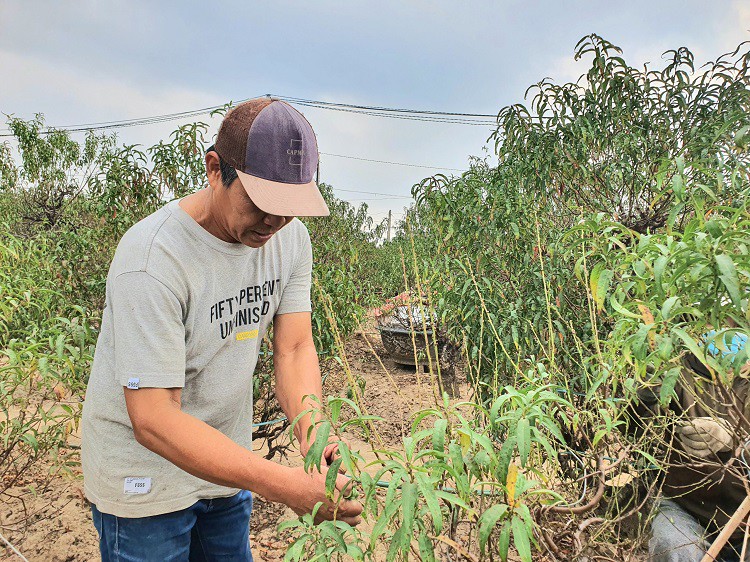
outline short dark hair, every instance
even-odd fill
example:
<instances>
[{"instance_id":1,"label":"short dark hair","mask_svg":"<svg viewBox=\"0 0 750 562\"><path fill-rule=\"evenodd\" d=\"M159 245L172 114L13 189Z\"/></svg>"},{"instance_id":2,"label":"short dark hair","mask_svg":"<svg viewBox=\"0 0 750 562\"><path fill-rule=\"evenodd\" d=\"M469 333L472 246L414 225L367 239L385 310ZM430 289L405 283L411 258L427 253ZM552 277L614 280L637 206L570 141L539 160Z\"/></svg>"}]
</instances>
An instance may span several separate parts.
<instances>
[{"instance_id":1,"label":"short dark hair","mask_svg":"<svg viewBox=\"0 0 750 562\"><path fill-rule=\"evenodd\" d=\"M238 177L236 169L224 161L220 154L215 150L215 146L211 145L207 150L208 153L212 151L216 152L219 158L222 182L225 187L229 187Z\"/></svg>"}]
</instances>

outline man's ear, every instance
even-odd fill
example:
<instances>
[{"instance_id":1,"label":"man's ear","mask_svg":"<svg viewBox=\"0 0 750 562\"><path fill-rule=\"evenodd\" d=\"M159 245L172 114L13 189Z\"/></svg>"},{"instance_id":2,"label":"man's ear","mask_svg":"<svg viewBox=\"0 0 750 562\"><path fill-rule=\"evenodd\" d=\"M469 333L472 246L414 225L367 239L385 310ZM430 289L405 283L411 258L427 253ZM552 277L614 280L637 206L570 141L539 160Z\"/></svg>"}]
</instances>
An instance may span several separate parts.
<instances>
[{"instance_id":1,"label":"man's ear","mask_svg":"<svg viewBox=\"0 0 750 562\"><path fill-rule=\"evenodd\" d=\"M212 189L216 190L223 186L221 172L219 156L217 152L213 151L208 151L205 156L206 171L209 184Z\"/></svg>"}]
</instances>

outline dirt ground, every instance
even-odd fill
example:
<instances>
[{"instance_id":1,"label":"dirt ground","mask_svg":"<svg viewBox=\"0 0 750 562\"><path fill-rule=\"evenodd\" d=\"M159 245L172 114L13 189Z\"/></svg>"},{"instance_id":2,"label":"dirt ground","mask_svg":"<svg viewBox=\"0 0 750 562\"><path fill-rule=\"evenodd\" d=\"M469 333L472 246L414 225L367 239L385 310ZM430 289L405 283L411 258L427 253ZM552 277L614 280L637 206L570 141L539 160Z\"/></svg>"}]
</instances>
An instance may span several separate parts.
<instances>
[{"instance_id":1,"label":"dirt ground","mask_svg":"<svg viewBox=\"0 0 750 562\"><path fill-rule=\"evenodd\" d=\"M41 467L11 492L16 498L0 506L0 534L31 562L78 562L98 560L98 537L91 521L90 508L83 495L80 471L75 471L73 476L48 476L48 468ZM385 418L375 426L384 446L397 446L410 426L412 413L435 403L434 395L428 376L418 370L397 366L387 358L372 318L362 330L354 334L347 342L345 355L354 379L364 384L364 406L370 414ZM256 495L250 531L254 557L257 562L282 560L291 539L278 533L275 528L280 521L294 518L293 512L284 506L266 501ZM324 366L329 373L324 385L324 394L345 394L351 379L340 365L332 362ZM21 560L0 540L0 560ZM302 462L300 456L294 453L280 462L292 465ZM462 398L468 391L466 385L461 385ZM79 445L74 439L70 444L74 448ZM29 486L35 487L35 493L29 493ZM257 444L258 449L262 451L262 443ZM353 439L352 445L356 447L357 440Z\"/></svg>"}]
</instances>

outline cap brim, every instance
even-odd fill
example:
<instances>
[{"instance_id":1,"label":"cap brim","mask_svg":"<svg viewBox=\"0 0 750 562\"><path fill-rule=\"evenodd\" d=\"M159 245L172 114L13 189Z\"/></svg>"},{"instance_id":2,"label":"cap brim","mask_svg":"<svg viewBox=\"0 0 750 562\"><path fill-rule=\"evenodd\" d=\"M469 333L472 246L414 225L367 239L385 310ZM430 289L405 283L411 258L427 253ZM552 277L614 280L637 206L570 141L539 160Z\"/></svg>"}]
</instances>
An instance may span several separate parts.
<instances>
[{"instance_id":1,"label":"cap brim","mask_svg":"<svg viewBox=\"0 0 750 562\"><path fill-rule=\"evenodd\" d=\"M245 190L255 205L263 211L272 215L301 217L312 216L329 216L329 210L314 181L304 184L292 184L275 182L256 177L237 170L238 177Z\"/></svg>"}]
</instances>

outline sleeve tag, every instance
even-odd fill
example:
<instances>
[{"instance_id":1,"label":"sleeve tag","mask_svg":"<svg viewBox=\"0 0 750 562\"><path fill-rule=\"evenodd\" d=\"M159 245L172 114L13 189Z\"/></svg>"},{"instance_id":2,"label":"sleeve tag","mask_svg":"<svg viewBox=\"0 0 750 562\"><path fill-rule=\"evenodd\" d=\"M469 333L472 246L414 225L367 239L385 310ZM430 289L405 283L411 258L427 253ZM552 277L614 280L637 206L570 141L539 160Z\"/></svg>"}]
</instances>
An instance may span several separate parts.
<instances>
[{"instance_id":1,"label":"sleeve tag","mask_svg":"<svg viewBox=\"0 0 750 562\"><path fill-rule=\"evenodd\" d=\"M140 378L129 378L127 384L127 388L130 389L139 389Z\"/></svg>"},{"instance_id":2,"label":"sleeve tag","mask_svg":"<svg viewBox=\"0 0 750 562\"><path fill-rule=\"evenodd\" d=\"M151 488L151 477L126 477L124 483L124 494L146 494L150 492Z\"/></svg>"}]
</instances>

